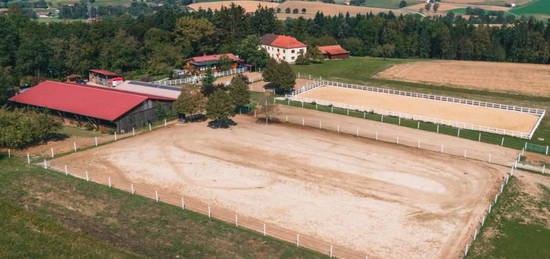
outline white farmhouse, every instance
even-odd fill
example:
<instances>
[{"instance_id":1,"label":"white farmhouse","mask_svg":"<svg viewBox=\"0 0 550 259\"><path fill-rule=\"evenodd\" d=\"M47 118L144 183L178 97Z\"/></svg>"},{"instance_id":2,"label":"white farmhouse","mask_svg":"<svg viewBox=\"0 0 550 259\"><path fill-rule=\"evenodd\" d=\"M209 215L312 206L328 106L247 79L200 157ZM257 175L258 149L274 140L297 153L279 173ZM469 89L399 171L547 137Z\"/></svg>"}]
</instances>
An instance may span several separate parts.
<instances>
[{"instance_id":1,"label":"white farmhouse","mask_svg":"<svg viewBox=\"0 0 550 259\"><path fill-rule=\"evenodd\" d=\"M267 34L261 37L261 47L265 49L271 58L273 58L278 61L285 61L289 63L294 63L299 55L303 52L305 54L307 50L307 46L303 43L299 41L295 38L290 36L270 34Z\"/></svg>"}]
</instances>

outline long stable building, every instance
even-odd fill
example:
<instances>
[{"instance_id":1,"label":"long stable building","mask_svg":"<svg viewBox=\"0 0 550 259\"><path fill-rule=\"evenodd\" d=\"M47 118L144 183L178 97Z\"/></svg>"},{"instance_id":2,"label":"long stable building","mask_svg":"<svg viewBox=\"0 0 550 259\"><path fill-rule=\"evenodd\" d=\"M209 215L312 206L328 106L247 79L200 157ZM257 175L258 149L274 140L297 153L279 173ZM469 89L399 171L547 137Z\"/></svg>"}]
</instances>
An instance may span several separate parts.
<instances>
[{"instance_id":1,"label":"long stable building","mask_svg":"<svg viewBox=\"0 0 550 259\"><path fill-rule=\"evenodd\" d=\"M97 129L105 129L110 128L114 129L118 132L127 132L134 128L143 127L158 120L160 116L159 111L170 109L174 98L125 91L101 87L85 86L76 84L51 81L44 81L20 94L8 99L12 102L29 106L49 109L51 113L58 116L63 119L64 123L91 126Z\"/></svg>"}]
</instances>

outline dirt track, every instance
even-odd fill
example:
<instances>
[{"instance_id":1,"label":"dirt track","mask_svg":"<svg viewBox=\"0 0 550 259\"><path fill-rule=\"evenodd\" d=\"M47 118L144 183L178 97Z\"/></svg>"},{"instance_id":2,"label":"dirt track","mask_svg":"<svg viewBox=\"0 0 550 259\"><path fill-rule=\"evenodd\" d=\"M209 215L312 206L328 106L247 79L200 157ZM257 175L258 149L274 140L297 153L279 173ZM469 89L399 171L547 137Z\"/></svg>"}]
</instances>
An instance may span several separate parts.
<instances>
[{"instance_id":1,"label":"dirt track","mask_svg":"<svg viewBox=\"0 0 550 259\"><path fill-rule=\"evenodd\" d=\"M74 171L88 170L92 175L116 174L115 180L136 182L173 190L208 201L212 204L236 210L240 213L316 236L335 244L339 244L365 252L371 257L400 258L448 258L457 257L471 231L498 185L506 169L498 166L442 154L357 138L314 129L304 129L286 124L264 126L251 117L240 116L236 118L238 125L230 129L211 130L203 123L175 125L108 145L53 160L52 164L67 165Z\"/></svg>"},{"instance_id":2,"label":"dirt track","mask_svg":"<svg viewBox=\"0 0 550 259\"><path fill-rule=\"evenodd\" d=\"M387 79L459 87L474 89L516 93L539 96L550 96L550 88L547 82L550 82L550 66L541 64L531 64L488 62L466 61L448 61L438 60L436 61L425 61L408 63L395 65L377 74L376 77Z\"/></svg>"}]
</instances>

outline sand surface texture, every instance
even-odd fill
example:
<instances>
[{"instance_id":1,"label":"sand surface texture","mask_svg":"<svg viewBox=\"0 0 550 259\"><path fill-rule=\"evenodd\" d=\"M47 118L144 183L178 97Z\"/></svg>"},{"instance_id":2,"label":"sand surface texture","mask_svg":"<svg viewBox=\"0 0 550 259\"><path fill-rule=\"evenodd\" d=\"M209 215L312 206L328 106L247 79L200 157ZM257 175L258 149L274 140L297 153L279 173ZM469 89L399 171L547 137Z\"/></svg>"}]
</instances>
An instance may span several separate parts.
<instances>
[{"instance_id":1,"label":"sand surface texture","mask_svg":"<svg viewBox=\"0 0 550 259\"><path fill-rule=\"evenodd\" d=\"M524 133L529 133L535 127L538 117L530 114L491 108L461 104L418 98L396 95L372 92L363 90L338 87L320 87L298 95L298 98L305 98L318 100L333 103L347 104L381 111L389 111L414 115L418 115L436 119L486 127Z\"/></svg>"},{"instance_id":2,"label":"sand surface texture","mask_svg":"<svg viewBox=\"0 0 550 259\"><path fill-rule=\"evenodd\" d=\"M152 187L172 190L207 201L211 204L235 210L242 214L321 238L329 242L365 252L371 258L457 258L507 170L498 166L442 154L336 134L331 132L282 124L265 126L256 122L255 117L239 116L235 119L238 125L230 129L210 129L203 123L175 125L94 149L76 153L53 160L52 164L59 166L66 164L74 171L88 170L93 177L112 175L114 180L146 184Z\"/></svg>"}]
</instances>

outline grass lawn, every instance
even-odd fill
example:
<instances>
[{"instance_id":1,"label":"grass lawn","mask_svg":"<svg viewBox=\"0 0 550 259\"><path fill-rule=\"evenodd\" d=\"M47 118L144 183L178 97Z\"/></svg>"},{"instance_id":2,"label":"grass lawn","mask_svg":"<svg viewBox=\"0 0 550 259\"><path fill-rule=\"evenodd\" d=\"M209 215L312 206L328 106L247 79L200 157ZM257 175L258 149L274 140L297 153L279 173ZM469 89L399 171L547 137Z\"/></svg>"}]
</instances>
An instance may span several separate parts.
<instances>
[{"instance_id":1,"label":"grass lawn","mask_svg":"<svg viewBox=\"0 0 550 259\"><path fill-rule=\"evenodd\" d=\"M479 237L473 244L467 258L550 258L550 230L548 227L548 214L550 211L550 189L542 185L537 186L543 192L542 197L535 197L524 192L521 186L522 183L516 178L512 176L511 181L493 209L481 231Z\"/></svg>"},{"instance_id":2,"label":"grass lawn","mask_svg":"<svg viewBox=\"0 0 550 259\"><path fill-rule=\"evenodd\" d=\"M454 9L447 11L447 13L462 14L466 14L466 10L468 9L464 8L456 8L458 9Z\"/></svg>"},{"instance_id":3,"label":"grass lawn","mask_svg":"<svg viewBox=\"0 0 550 259\"><path fill-rule=\"evenodd\" d=\"M550 1L546 0L535 0L535 1L519 7L511 9L509 12L519 15L532 15L537 14L546 15L550 15Z\"/></svg>"},{"instance_id":4,"label":"grass lawn","mask_svg":"<svg viewBox=\"0 0 550 259\"><path fill-rule=\"evenodd\" d=\"M170 258L325 258L321 254L300 248L292 244L276 240L187 210L161 203L139 196L75 178L63 176L58 173L36 167L29 167L17 158L8 159L5 155L0 154L0 222L2 233L0 237L0 258L138 258L145 257Z\"/></svg>"},{"instance_id":5,"label":"grass lawn","mask_svg":"<svg viewBox=\"0 0 550 259\"><path fill-rule=\"evenodd\" d=\"M550 111L550 97L538 97L515 94L503 93L499 93L483 90L466 89L457 87L445 86L437 86L424 84L372 78L372 76L392 65L408 62L418 61L420 59L388 59L364 57L353 57L347 60L329 60L321 64L307 65L302 66L292 65L294 71L304 74L310 74L316 77L320 76L325 79L343 82L376 86L401 90L462 98L529 107L541 108ZM546 115L534 136L529 142L541 145L550 145L550 119Z\"/></svg>"}]
</instances>

